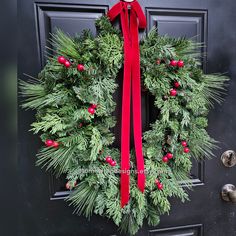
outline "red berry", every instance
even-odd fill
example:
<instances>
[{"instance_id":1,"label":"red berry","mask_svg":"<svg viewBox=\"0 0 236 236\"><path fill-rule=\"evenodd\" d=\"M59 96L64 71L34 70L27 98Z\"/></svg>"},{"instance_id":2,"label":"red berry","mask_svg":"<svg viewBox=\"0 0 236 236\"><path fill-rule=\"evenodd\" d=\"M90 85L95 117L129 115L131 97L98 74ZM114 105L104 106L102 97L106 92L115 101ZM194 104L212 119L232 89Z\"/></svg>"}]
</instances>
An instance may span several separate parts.
<instances>
[{"instance_id":1,"label":"red berry","mask_svg":"<svg viewBox=\"0 0 236 236\"><path fill-rule=\"evenodd\" d=\"M171 153L167 153L166 157L169 159L172 159L173 158L173 154Z\"/></svg>"},{"instance_id":2,"label":"red berry","mask_svg":"<svg viewBox=\"0 0 236 236\"><path fill-rule=\"evenodd\" d=\"M71 66L70 62L66 60L64 63L64 65L67 69L68 68Z\"/></svg>"},{"instance_id":3,"label":"red berry","mask_svg":"<svg viewBox=\"0 0 236 236\"><path fill-rule=\"evenodd\" d=\"M84 65L82 64L78 64L77 68L79 72L80 71L84 71L85 69Z\"/></svg>"},{"instance_id":4,"label":"red berry","mask_svg":"<svg viewBox=\"0 0 236 236\"><path fill-rule=\"evenodd\" d=\"M83 127L83 123L80 123L79 126L80 128Z\"/></svg>"},{"instance_id":5,"label":"red berry","mask_svg":"<svg viewBox=\"0 0 236 236\"><path fill-rule=\"evenodd\" d=\"M184 61L180 60L177 62L178 67L181 68L179 67L184 67Z\"/></svg>"},{"instance_id":6,"label":"red berry","mask_svg":"<svg viewBox=\"0 0 236 236\"><path fill-rule=\"evenodd\" d=\"M163 188L163 186L160 182L158 185L157 183L157 188L160 190L164 189Z\"/></svg>"},{"instance_id":7,"label":"red berry","mask_svg":"<svg viewBox=\"0 0 236 236\"><path fill-rule=\"evenodd\" d=\"M175 60L171 60L170 62L170 66L176 67L178 64L179 63Z\"/></svg>"},{"instance_id":8,"label":"red berry","mask_svg":"<svg viewBox=\"0 0 236 236\"><path fill-rule=\"evenodd\" d=\"M116 160L115 162L114 160L110 162L110 165L114 167L115 165L116 167Z\"/></svg>"},{"instance_id":9,"label":"red berry","mask_svg":"<svg viewBox=\"0 0 236 236\"><path fill-rule=\"evenodd\" d=\"M52 146L55 148L58 148L59 147L59 143L55 141L54 141Z\"/></svg>"},{"instance_id":10,"label":"red berry","mask_svg":"<svg viewBox=\"0 0 236 236\"><path fill-rule=\"evenodd\" d=\"M177 91L175 89L171 89L170 92L170 96L176 97L175 96L177 95Z\"/></svg>"},{"instance_id":11,"label":"red berry","mask_svg":"<svg viewBox=\"0 0 236 236\"><path fill-rule=\"evenodd\" d=\"M107 156L106 158L106 162L109 163L111 163L113 161L111 157L112 156Z\"/></svg>"},{"instance_id":12,"label":"red berry","mask_svg":"<svg viewBox=\"0 0 236 236\"><path fill-rule=\"evenodd\" d=\"M46 146L48 147L52 146L54 142L52 141L54 140L46 140L45 143Z\"/></svg>"},{"instance_id":13,"label":"red berry","mask_svg":"<svg viewBox=\"0 0 236 236\"><path fill-rule=\"evenodd\" d=\"M156 62L156 64L160 65L161 61L161 60L158 59Z\"/></svg>"},{"instance_id":14,"label":"red berry","mask_svg":"<svg viewBox=\"0 0 236 236\"><path fill-rule=\"evenodd\" d=\"M95 109L91 107L90 108L89 106L88 111L92 116L95 112Z\"/></svg>"},{"instance_id":15,"label":"red berry","mask_svg":"<svg viewBox=\"0 0 236 236\"><path fill-rule=\"evenodd\" d=\"M162 158L163 162L167 163L169 159L167 158L169 157L165 156Z\"/></svg>"},{"instance_id":16,"label":"red berry","mask_svg":"<svg viewBox=\"0 0 236 236\"><path fill-rule=\"evenodd\" d=\"M177 81L175 81L174 84L175 88L176 88L180 87L180 83Z\"/></svg>"},{"instance_id":17,"label":"red berry","mask_svg":"<svg viewBox=\"0 0 236 236\"><path fill-rule=\"evenodd\" d=\"M184 148L184 153L189 153L190 151L191 150L187 147Z\"/></svg>"},{"instance_id":18,"label":"red berry","mask_svg":"<svg viewBox=\"0 0 236 236\"><path fill-rule=\"evenodd\" d=\"M66 60L63 56L59 56L58 58L58 62L61 64L63 64L67 61Z\"/></svg>"},{"instance_id":19,"label":"red berry","mask_svg":"<svg viewBox=\"0 0 236 236\"><path fill-rule=\"evenodd\" d=\"M91 107L95 109L97 108L97 104L91 104L90 108Z\"/></svg>"},{"instance_id":20,"label":"red berry","mask_svg":"<svg viewBox=\"0 0 236 236\"><path fill-rule=\"evenodd\" d=\"M65 186L66 188L66 189L70 190L71 186L70 188L70 183L68 181Z\"/></svg>"},{"instance_id":21,"label":"red berry","mask_svg":"<svg viewBox=\"0 0 236 236\"><path fill-rule=\"evenodd\" d=\"M184 148L185 147L187 146L187 142L186 141L182 141L181 144Z\"/></svg>"},{"instance_id":22,"label":"red berry","mask_svg":"<svg viewBox=\"0 0 236 236\"><path fill-rule=\"evenodd\" d=\"M157 179L155 181L156 186L157 185L161 182Z\"/></svg>"}]
</instances>

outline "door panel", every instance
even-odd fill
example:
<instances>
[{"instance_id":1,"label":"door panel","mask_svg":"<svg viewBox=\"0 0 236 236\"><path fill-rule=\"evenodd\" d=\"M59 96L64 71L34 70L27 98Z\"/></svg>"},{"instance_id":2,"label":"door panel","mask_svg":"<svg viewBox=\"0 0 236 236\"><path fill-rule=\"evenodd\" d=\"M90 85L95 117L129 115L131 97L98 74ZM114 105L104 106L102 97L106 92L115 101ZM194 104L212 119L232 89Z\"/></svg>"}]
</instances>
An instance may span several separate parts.
<instances>
[{"instance_id":1,"label":"door panel","mask_svg":"<svg viewBox=\"0 0 236 236\"><path fill-rule=\"evenodd\" d=\"M193 225L168 228L159 229L151 230L149 231L149 235L152 236L202 236L203 234L203 227L200 223L199 225Z\"/></svg>"},{"instance_id":2,"label":"door panel","mask_svg":"<svg viewBox=\"0 0 236 236\"><path fill-rule=\"evenodd\" d=\"M236 184L236 167L230 169L224 167L220 161L220 154L227 149L236 149L236 116L235 112L236 86L235 80L236 72L236 56L235 47L236 35L234 27L236 3L232 0L228 0L227 4L217 0L202 0L198 1L190 0L169 1L159 0L139 0L146 14L148 24L147 32L155 25L161 35L166 34L174 37L185 36L207 45L201 50L202 56L202 66L205 72L227 72L231 78L228 94L222 107L217 106L210 114L209 131L212 136L219 140L221 149L215 152L216 158L210 161L194 162L192 171L194 191L189 193L191 201L184 204L171 198L172 208L170 215L161 216L161 223L158 227L152 228L145 225L137 235L164 236L196 236L231 236L236 235L235 205L221 201L219 194L222 186L227 183ZM20 189L21 199L19 236L40 236L44 235L57 236L100 235L104 236L113 235L120 235L115 225L107 219L95 216L89 221L83 217L72 215L73 209L68 207L63 200L68 193L64 188L65 182L64 178L56 179L35 166L35 155L40 145L39 139L26 131L33 119L33 113L19 111L19 149ZM45 50L45 46L50 46L48 40L53 32L58 28L72 35L80 33L85 29L90 29L95 36L96 32L94 23L97 18L105 14L117 1L99 0L41 0L40 2L32 0L20 0L18 4L19 29L19 53L18 74L21 79L24 73L36 76L43 66L50 51ZM151 99L144 92L142 100L144 129L147 128L154 115ZM114 131L117 137L116 145L119 145L120 121ZM121 104L119 104L115 114L119 121ZM120 98L121 91L115 97ZM207 51L207 57L204 56Z\"/></svg>"},{"instance_id":3,"label":"door panel","mask_svg":"<svg viewBox=\"0 0 236 236\"><path fill-rule=\"evenodd\" d=\"M147 25L147 29L151 31L151 28L155 26L157 28L160 35L166 35L173 37L182 37L191 38L195 41L199 43L206 44L207 40L207 10L195 10L191 9L187 10L183 9L153 8L146 8ZM205 55L206 47L202 47L201 51L202 55L203 69L205 69L206 59Z\"/></svg>"},{"instance_id":4,"label":"door panel","mask_svg":"<svg viewBox=\"0 0 236 236\"><path fill-rule=\"evenodd\" d=\"M40 59L43 66L45 63L45 46L50 46L47 40L50 39L50 33L55 33L56 29L60 29L64 32L66 32L73 37L75 34L79 34L86 29L90 29L93 34L96 35L95 20L105 14L108 10L108 6L90 5L81 5L59 4L35 3L35 15L37 27L38 44L40 52Z\"/></svg>"}]
</instances>

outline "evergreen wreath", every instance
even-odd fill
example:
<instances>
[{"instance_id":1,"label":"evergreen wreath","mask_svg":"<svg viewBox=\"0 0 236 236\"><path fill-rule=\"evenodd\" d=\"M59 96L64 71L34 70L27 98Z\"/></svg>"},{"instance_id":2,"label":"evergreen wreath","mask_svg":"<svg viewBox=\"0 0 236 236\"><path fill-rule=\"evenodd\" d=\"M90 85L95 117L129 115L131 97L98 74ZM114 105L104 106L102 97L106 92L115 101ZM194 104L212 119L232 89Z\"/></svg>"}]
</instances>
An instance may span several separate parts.
<instances>
[{"instance_id":1,"label":"evergreen wreath","mask_svg":"<svg viewBox=\"0 0 236 236\"><path fill-rule=\"evenodd\" d=\"M65 187L71 191L67 199L75 208L75 213L82 214L89 218L93 213L110 218L124 231L134 235L143 224L145 218L150 226L156 226L159 222L161 215L169 212L170 208L169 198L177 197L184 201L188 199L187 187L191 188L190 179L190 172L192 165L191 157L198 160L212 156L212 151L216 146L216 141L208 135L206 130L208 121L207 115L214 102L221 102L224 89L224 83L228 78L218 74L205 75L200 68L200 59L196 49L203 46L185 38L177 39L158 35L157 30L153 28L146 37L142 39L140 43L142 88L153 98L157 113L156 121L150 125L150 130L143 133L143 145L145 161L146 185L144 194L140 192L136 185L135 160L133 151L131 151L130 196L129 204L121 209L120 202L119 180L120 151L112 145L114 141L114 135L111 130L117 124L113 113L116 107L113 95L118 86L115 80L123 64L123 39L120 31L112 26L108 18L104 16L97 20L98 36L94 37L89 31L84 31L82 35L72 38L60 31L52 35L53 55L48 58L47 64L36 79L32 79L27 82L20 81L21 93L25 98L23 108L36 110L36 120L31 126L34 133L40 133L41 140L46 143L37 154L37 164L53 172L57 177L66 174L68 181Z\"/></svg>"}]
</instances>

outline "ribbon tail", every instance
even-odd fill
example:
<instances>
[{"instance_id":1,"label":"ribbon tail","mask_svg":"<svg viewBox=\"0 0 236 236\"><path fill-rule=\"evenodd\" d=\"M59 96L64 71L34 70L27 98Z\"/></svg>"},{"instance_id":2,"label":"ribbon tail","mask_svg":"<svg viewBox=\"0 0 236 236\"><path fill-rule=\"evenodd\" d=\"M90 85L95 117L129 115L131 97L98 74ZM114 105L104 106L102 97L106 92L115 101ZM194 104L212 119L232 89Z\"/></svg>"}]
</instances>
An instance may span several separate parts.
<instances>
[{"instance_id":1,"label":"ribbon tail","mask_svg":"<svg viewBox=\"0 0 236 236\"><path fill-rule=\"evenodd\" d=\"M146 19L141 7L137 1L130 3L120 1L110 9L107 15L112 22L120 13L124 44L124 72L123 85L122 108L121 146L121 180L120 184L121 194L121 207L123 208L129 202L130 192L130 136L130 110L131 94L132 94L134 133L134 137L138 176L138 188L144 193L145 184L144 161L142 147L142 134L141 99L140 63L139 38L138 28L146 28ZM129 21L128 6L131 5L130 18L130 23Z\"/></svg>"},{"instance_id":2,"label":"ribbon tail","mask_svg":"<svg viewBox=\"0 0 236 236\"><path fill-rule=\"evenodd\" d=\"M130 124L130 113L131 91L131 63L132 59L131 46L129 43L128 26L128 11L126 8L125 11L121 13L121 21L124 40L124 71L123 84L122 107L122 116L121 139L121 180L120 184L121 192L121 207L123 208L129 202L130 188L129 190L130 180Z\"/></svg>"},{"instance_id":3,"label":"ribbon tail","mask_svg":"<svg viewBox=\"0 0 236 236\"><path fill-rule=\"evenodd\" d=\"M121 203L122 209L129 201L129 196L130 188L129 190L130 180L130 172L129 174L130 166L130 113L131 91L131 82L130 77L131 69L131 65L128 61L129 56L126 56L125 61L127 61L125 64L124 69L123 91L122 102L122 117L121 138L121 181L120 185L121 191Z\"/></svg>"},{"instance_id":4,"label":"ribbon tail","mask_svg":"<svg viewBox=\"0 0 236 236\"><path fill-rule=\"evenodd\" d=\"M133 117L134 137L136 157L137 167L138 187L142 193L143 191L144 193L145 185L145 181L144 164L144 160L142 146L142 124L141 101L141 90L140 67L140 54L139 45L138 28L138 24L136 15L135 11L131 10L130 24L132 39L132 91Z\"/></svg>"}]
</instances>

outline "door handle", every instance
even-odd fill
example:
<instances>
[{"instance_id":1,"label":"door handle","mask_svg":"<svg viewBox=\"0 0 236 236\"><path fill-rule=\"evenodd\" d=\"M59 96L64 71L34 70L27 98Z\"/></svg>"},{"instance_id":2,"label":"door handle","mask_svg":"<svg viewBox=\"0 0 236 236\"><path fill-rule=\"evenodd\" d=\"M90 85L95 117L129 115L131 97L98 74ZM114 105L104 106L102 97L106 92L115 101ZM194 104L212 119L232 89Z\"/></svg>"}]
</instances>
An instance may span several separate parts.
<instances>
[{"instance_id":1,"label":"door handle","mask_svg":"<svg viewBox=\"0 0 236 236\"><path fill-rule=\"evenodd\" d=\"M232 150L228 150L224 152L221 157L221 160L224 166L228 167L232 167L236 165L236 152Z\"/></svg>"},{"instance_id":2,"label":"door handle","mask_svg":"<svg viewBox=\"0 0 236 236\"><path fill-rule=\"evenodd\" d=\"M229 202L236 203L236 187L234 185L230 184L227 184L222 187L221 196L223 200Z\"/></svg>"}]
</instances>

